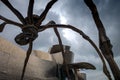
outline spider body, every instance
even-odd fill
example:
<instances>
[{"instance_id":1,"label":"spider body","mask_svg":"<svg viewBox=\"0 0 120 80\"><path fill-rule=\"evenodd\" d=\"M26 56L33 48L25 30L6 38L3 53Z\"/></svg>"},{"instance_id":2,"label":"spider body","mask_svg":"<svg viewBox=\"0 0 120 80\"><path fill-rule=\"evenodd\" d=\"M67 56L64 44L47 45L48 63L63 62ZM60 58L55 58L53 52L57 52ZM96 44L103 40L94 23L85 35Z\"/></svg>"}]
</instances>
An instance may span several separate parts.
<instances>
[{"instance_id":1,"label":"spider body","mask_svg":"<svg viewBox=\"0 0 120 80\"><path fill-rule=\"evenodd\" d=\"M25 79L24 78L25 71L30 55L32 51L32 48L33 42L38 36L38 32L40 32L49 28L53 28L56 35L58 39L60 47L61 47L61 51L63 56L64 61L63 65L65 66L65 70L66 76L68 79L69 80L71 80L69 71L68 66L66 63L64 54L64 50L62 46L62 41L60 37L60 35L57 29L57 27L62 28L67 28L71 29L76 32L80 34L85 40L89 41L89 42L95 49L98 53L98 54L101 59L103 63L104 71L105 69L108 75L106 76L109 77L109 80L112 80L110 78L109 72L106 66L103 56L101 52L94 42L83 32L81 30L74 27L70 25L67 25L57 24L53 21L51 21L47 24L45 25L41 25L43 21L46 17L47 14L49 10L52 6L57 0L51 0L47 5L45 9L42 13L42 14L38 16L39 15L34 15L33 12L34 0L29 0L28 10L27 12L27 16L25 19L22 15L18 10L13 7L9 1L10 0L0 0L1 1L13 12L22 23L22 24L8 19L0 15L0 19L4 21L1 25L0 23L0 32L2 32L6 24L11 24L21 28L22 29L22 33L18 34L15 38L16 43L20 45L24 45L29 44L29 47L27 51L26 57L24 63L23 69L22 71L21 80ZM116 74L119 79L115 79L118 80L120 79L119 75L120 74L119 72ZM100 22L101 21L96 18L98 17L99 18L98 14L97 17L95 16L95 19L99 21L96 22ZM83 0L86 1L91 1L92 3L92 0ZM113 71L119 71L118 69L116 70Z\"/></svg>"},{"instance_id":2,"label":"spider body","mask_svg":"<svg viewBox=\"0 0 120 80\"><path fill-rule=\"evenodd\" d=\"M30 24L29 19L29 17L26 17L25 20L27 22L27 26L26 24L22 29L22 33L18 34L15 38L15 42L20 45L26 45L30 42L28 41L34 41L38 36L38 32L40 31L37 31L43 28L36 25L37 24L39 20L39 16L34 14L33 17L33 22L34 23Z\"/></svg>"},{"instance_id":3,"label":"spider body","mask_svg":"<svg viewBox=\"0 0 120 80\"><path fill-rule=\"evenodd\" d=\"M27 26L26 27L22 29L22 33L18 34L15 38L16 43L20 45L25 45L29 43L29 41L34 41L38 36L38 32L37 27L36 29L34 25L29 25Z\"/></svg>"},{"instance_id":4,"label":"spider body","mask_svg":"<svg viewBox=\"0 0 120 80\"><path fill-rule=\"evenodd\" d=\"M57 0L51 0L47 5L45 9L42 13L42 14L38 16L39 15L34 15L33 12L34 0L29 0L28 10L27 12L27 16L25 19L23 16L18 10L13 7L9 1L10 0L0 0L1 1L13 12L22 23L22 24L8 19L0 15L0 19L4 21L6 21L1 24L0 25L0 32L2 32L6 24L12 24L17 26L21 28L22 29L22 33L18 34L15 38L15 42L20 45L24 45L29 44L29 47L27 51L26 57L24 63L23 69L22 71L21 80L23 80L25 71L30 55L31 54L33 41L38 37L38 32L40 32L43 27L40 27L40 26L45 18L46 18L46 16L49 10L52 6Z\"/></svg>"}]
</instances>

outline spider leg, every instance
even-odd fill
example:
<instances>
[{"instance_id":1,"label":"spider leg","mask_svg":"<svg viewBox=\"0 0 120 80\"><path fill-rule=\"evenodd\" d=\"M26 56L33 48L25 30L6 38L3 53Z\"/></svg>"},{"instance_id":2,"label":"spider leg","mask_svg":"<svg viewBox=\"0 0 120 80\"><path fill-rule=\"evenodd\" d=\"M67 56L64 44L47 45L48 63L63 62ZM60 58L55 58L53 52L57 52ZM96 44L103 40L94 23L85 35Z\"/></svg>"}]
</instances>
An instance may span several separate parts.
<instances>
[{"instance_id":1,"label":"spider leg","mask_svg":"<svg viewBox=\"0 0 120 80\"><path fill-rule=\"evenodd\" d=\"M0 32L2 32L4 28L7 23L6 22L2 22L4 23L0 24Z\"/></svg>"},{"instance_id":2,"label":"spider leg","mask_svg":"<svg viewBox=\"0 0 120 80\"><path fill-rule=\"evenodd\" d=\"M39 17L39 19L36 25L38 26L41 25L42 22L45 18L48 12L52 6L57 0L51 0L47 5L45 9Z\"/></svg>"},{"instance_id":3,"label":"spider leg","mask_svg":"<svg viewBox=\"0 0 120 80\"><path fill-rule=\"evenodd\" d=\"M57 27L53 27L55 33L58 39L61 51L62 51L63 61L63 65L65 66L66 74L67 72L67 77L70 78L69 72L66 61L65 56L64 50L62 42L59 31L58 31ZM54 21L50 21L47 25L55 25L56 23Z\"/></svg>"},{"instance_id":4,"label":"spider leg","mask_svg":"<svg viewBox=\"0 0 120 80\"><path fill-rule=\"evenodd\" d=\"M85 62L80 62L78 63L74 63L68 64L68 68L74 71L74 74L75 80L84 80L80 74L80 71L78 74L78 70L81 69L90 69L95 70L97 68L95 66L89 63Z\"/></svg>"},{"instance_id":5,"label":"spider leg","mask_svg":"<svg viewBox=\"0 0 120 80\"><path fill-rule=\"evenodd\" d=\"M29 24L33 24L33 12L34 0L29 0L29 3L27 15Z\"/></svg>"},{"instance_id":6,"label":"spider leg","mask_svg":"<svg viewBox=\"0 0 120 80\"><path fill-rule=\"evenodd\" d=\"M60 45L63 56L64 58L64 50L61 38L58 30L57 27L53 27L55 33L58 39L59 42L59 46ZM47 25L55 25L56 23L54 21L50 21Z\"/></svg>"},{"instance_id":7,"label":"spider leg","mask_svg":"<svg viewBox=\"0 0 120 80\"><path fill-rule=\"evenodd\" d=\"M74 63L68 64L69 69L70 68L81 69L90 69L95 70L97 68L95 66L89 63L85 62L80 62L78 63Z\"/></svg>"},{"instance_id":8,"label":"spider leg","mask_svg":"<svg viewBox=\"0 0 120 80\"><path fill-rule=\"evenodd\" d=\"M72 30L80 34L81 36L82 34L82 37L90 43L94 48L97 52L103 64L103 71L104 73L104 69L108 74L110 73L108 69L107 70L106 62L105 61L102 53L95 43L88 37L90 36L88 36L82 31L74 27L75 26L67 25L58 24L54 25L42 25L41 27L43 28L42 31L46 29L55 27L62 28L67 28Z\"/></svg>"},{"instance_id":9,"label":"spider leg","mask_svg":"<svg viewBox=\"0 0 120 80\"><path fill-rule=\"evenodd\" d=\"M64 54L65 54L64 51L62 41L59 33L57 28L55 27L53 28L56 35L58 39L60 47L62 52L63 58L63 64L65 67L65 69L67 74L68 80L70 78L69 71L66 61Z\"/></svg>"},{"instance_id":10,"label":"spider leg","mask_svg":"<svg viewBox=\"0 0 120 80\"><path fill-rule=\"evenodd\" d=\"M120 80L120 75L119 77L120 73L120 69L113 58L114 58L113 52L112 49L112 45L110 41L110 40L107 35L103 24L101 20L96 6L93 0L84 0L85 3L90 10L92 14L92 16L96 25L96 26L98 30L99 38L99 47L101 50L103 54L109 65L112 72L112 74L115 80ZM108 73L105 69L104 72L108 78L110 80L112 80L110 73ZM110 56L109 58L107 57Z\"/></svg>"},{"instance_id":11,"label":"spider leg","mask_svg":"<svg viewBox=\"0 0 120 80\"><path fill-rule=\"evenodd\" d=\"M11 24L19 27L22 28L24 26L22 24L15 22L4 17L0 15L0 19L4 21L5 21L6 24Z\"/></svg>"},{"instance_id":12,"label":"spider leg","mask_svg":"<svg viewBox=\"0 0 120 80\"><path fill-rule=\"evenodd\" d=\"M7 0L0 0L13 12L24 25L26 24L26 22L24 18L20 12L12 6L10 2Z\"/></svg>"},{"instance_id":13,"label":"spider leg","mask_svg":"<svg viewBox=\"0 0 120 80\"><path fill-rule=\"evenodd\" d=\"M53 28L56 35L58 39L60 47L61 47L61 49L63 57L64 59L64 51L62 41L59 33L57 28Z\"/></svg>"},{"instance_id":14,"label":"spider leg","mask_svg":"<svg viewBox=\"0 0 120 80\"><path fill-rule=\"evenodd\" d=\"M28 50L27 51L26 57L24 63L23 70L22 71L21 80L23 80L26 68L30 55L32 51L33 42L31 41L30 41Z\"/></svg>"}]
</instances>

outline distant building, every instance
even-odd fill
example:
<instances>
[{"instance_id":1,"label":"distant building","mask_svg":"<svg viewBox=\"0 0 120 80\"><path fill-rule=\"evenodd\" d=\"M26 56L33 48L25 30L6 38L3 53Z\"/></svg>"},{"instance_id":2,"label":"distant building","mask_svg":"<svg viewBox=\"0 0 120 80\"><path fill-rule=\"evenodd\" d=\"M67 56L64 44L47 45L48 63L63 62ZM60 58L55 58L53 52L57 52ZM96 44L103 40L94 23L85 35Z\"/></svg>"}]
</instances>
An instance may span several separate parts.
<instances>
[{"instance_id":1,"label":"distant building","mask_svg":"<svg viewBox=\"0 0 120 80\"><path fill-rule=\"evenodd\" d=\"M53 45L51 49L50 47L49 53L52 55L53 61L54 61L59 64L63 64L63 55L61 50L60 45ZM73 59L74 55L72 51L70 51L70 46L63 45L65 46L63 46L64 52L66 54L64 54L66 61L67 65L68 64L73 62Z\"/></svg>"},{"instance_id":2,"label":"distant building","mask_svg":"<svg viewBox=\"0 0 120 80\"><path fill-rule=\"evenodd\" d=\"M82 78L85 80L86 80L86 74L85 73L81 73Z\"/></svg>"},{"instance_id":3,"label":"distant building","mask_svg":"<svg viewBox=\"0 0 120 80\"><path fill-rule=\"evenodd\" d=\"M61 66L63 63L63 56L59 45L53 45L50 49L48 53L46 52L41 51L37 50L33 50L26 68L25 76L25 80L30 80L34 79L34 80L38 79L45 80L59 80L61 77L60 72ZM7 79L12 80L18 80L20 79L23 67L25 58L26 56L26 51L25 51L21 48L18 46L14 44L13 44L5 39L1 37L0 38L0 80L9 80ZM67 64L72 63L73 61L73 59L74 55L72 51L70 51L70 46L68 46L64 45L63 47L64 49L64 53L66 54L64 54ZM80 73L80 77L81 75L83 79L86 80L86 74L84 73ZM58 69L58 64L60 64L59 68ZM62 78L63 80L63 77Z\"/></svg>"},{"instance_id":4,"label":"distant building","mask_svg":"<svg viewBox=\"0 0 120 80\"><path fill-rule=\"evenodd\" d=\"M77 73L78 77L78 80L87 80L86 77L86 73L80 72L78 69Z\"/></svg>"}]
</instances>

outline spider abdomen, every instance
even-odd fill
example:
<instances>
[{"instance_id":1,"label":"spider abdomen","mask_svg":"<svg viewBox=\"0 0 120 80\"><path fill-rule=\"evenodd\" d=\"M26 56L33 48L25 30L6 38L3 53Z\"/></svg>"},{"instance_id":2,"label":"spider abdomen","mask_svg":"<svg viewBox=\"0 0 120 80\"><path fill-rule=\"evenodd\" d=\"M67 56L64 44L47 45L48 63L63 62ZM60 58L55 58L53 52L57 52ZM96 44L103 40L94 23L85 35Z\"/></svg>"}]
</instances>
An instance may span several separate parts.
<instances>
[{"instance_id":1,"label":"spider abdomen","mask_svg":"<svg viewBox=\"0 0 120 80\"><path fill-rule=\"evenodd\" d=\"M30 26L25 26L27 27L23 28L22 32L23 30L23 32L16 36L15 39L16 43L20 45L25 45L29 43L31 41L35 40L38 36L38 32L36 28L34 27L36 26L28 25Z\"/></svg>"}]
</instances>

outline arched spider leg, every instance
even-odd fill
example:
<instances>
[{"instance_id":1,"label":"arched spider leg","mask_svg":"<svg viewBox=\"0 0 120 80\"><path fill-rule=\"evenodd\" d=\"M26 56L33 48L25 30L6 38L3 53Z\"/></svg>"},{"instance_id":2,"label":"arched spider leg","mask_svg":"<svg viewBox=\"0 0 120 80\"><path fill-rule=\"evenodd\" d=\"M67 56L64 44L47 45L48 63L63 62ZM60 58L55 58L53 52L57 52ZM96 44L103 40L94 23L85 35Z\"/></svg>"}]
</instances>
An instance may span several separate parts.
<instances>
[{"instance_id":1,"label":"arched spider leg","mask_svg":"<svg viewBox=\"0 0 120 80\"><path fill-rule=\"evenodd\" d=\"M78 70L81 69L90 69L95 70L97 68L95 66L89 63L85 62L81 62L77 63L74 63L68 64L68 67L69 69L74 71L75 79L76 80L84 80L80 74L79 72L78 74Z\"/></svg>"},{"instance_id":2,"label":"arched spider leg","mask_svg":"<svg viewBox=\"0 0 120 80\"><path fill-rule=\"evenodd\" d=\"M43 25L40 27L44 28L39 30L42 31L46 29L55 27L62 28L67 28L72 30L78 33L86 40L92 45L97 52L103 64L103 72L106 74L104 71L108 72L106 73L110 75L110 74L107 68L104 58L102 53L98 47L96 45L89 37L90 36L88 36L82 31L74 27L75 26L67 25L58 24L54 25Z\"/></svg>"},{"instance_id":3,"label":"arched spider leg","mask_svg":"<svg viewBox=\"0 0 120 80\"><path fill-rule=\"evenodd\" d=\"M8 19L0 15L0 19L4 21L8 24L11 24L19 27L22 28L24 26L22 24Z\"/></svg>"},{"instance_id":4,"label":"arched spider leg","mask_svg":"<svg viewBox=\"0 0 120 80\"><path fill-rule=\"evenodd\" d=\"M29 24L33 24L33 12L34 0L29 0L28 13L27 11L28 22Z\"/></svg>"},{"instance_id":5,"label":"arched spider leg","mask_svg":"<svg viewBox=\"0 0 120 80\"><path fill-rule=\"evenodd\" d=\"M53 27L55 33L58 39L59 43L62 53L62 54L64 58L64 50L61 38L58 30L57 27ZM54 21L50 21L47 25L55 25L56 23Z\"/></svg>"},{"instance_id":6,"label":"arched spider leg","mask_svg":"<svg viewBox=\"0 0 120 80\"><path fill-rule=\"evenodd\" d=\"M105 29L103 24L101 20L100 19L98 11L96 6L93 1L94 0L84 0L85 3L90 10L92 14L92 16L93 18L99 33L99 47L101 50L103 54L109 65L115 80L120 80L120 70L118 66L113 58L114 58L112 49L112 45L109 38L107 37ZM105 71L107 76L108 76L109 80L112 80L111 76Z\"/></svg>"},{"instance_id":7,"label":"arched spider leg","mask_svg":"<svg viewBox=\"0 0 120 80\"><path fill-rule=\"evenodd\" d=\"M61 50L63 58L63 64L65 67L66 73L69 80L70 78L69 72L66 61L65 56L64 50L62 42L59 31L58 31L57 27L55 27L53 28L56 35L58 39ZM53 21L51 21L47 24L55 25L56 23Z\"/></svg>"},{"instance_id":8,"label":"arched spider leg","mask_svg":"<svg viewBox=\"0 0 120 80\"><path fill-rule=\"evenodd\" d=\"M25 25L26 23L26 21L22 15L18 10L14 8L8 0L1 0L10 10L14 13L21 22Z\"/></svg>"},{"instance_id":9,"label":"arched spider leg","mask_svg":"<svg viewBox=\"0 0 120 80\"><path fill-rule=\"evenodd\" d=\"M79 63L74 63L68 64L69 69L70 68L81 69L90 69L95 70L97 68L95 66L89 63L85 62L77 62Z\"/></svg>"},{"instance_id":10,"label":"arched spider leg","mask_svg":"<svg viewBox=\"0 0 120 80\"><path fill-rule=\"evenodd\" d=\"M0 15L0 19L4 21L5 22L0 25L0 32L2 32L6 24L11 24L21 28L24 26L21 24L8 19Z\"/></svg>"},{"instance_id":11,"label":"arched spider leg","mask_svg":"<svg viewBox=\"0 0 120 80\"><path fill-rule=\"evenodd\" d=\"M7 23L6 22L2 22L4 23L0 24L0 32L2 32L4 28Z\"/></svg>"},{"instance_id":12,"label":"arched spider leg","mask_svg":"<svg viewBox=\"0 0 120 80\"><path fill-rule=\"evenodd\" d=\"M46 16L48 12L52 6L57 0L51 0L47 5L45 9L39 17L39 19L37 23L36 22L36 26L37 26L41 25Z\"/></svg>"}]
</instances>

